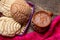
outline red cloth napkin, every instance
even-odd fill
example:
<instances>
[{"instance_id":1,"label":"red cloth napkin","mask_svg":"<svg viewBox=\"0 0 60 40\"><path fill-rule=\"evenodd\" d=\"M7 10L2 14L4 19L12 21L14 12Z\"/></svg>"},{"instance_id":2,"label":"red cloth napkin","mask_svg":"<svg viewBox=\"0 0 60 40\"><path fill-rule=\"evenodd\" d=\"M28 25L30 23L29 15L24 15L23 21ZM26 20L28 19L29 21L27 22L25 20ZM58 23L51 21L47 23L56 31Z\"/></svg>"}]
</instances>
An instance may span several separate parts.
<instances>
[{"instance_id":1,"label":"red cloth napkin","mask_svg":"<svg viewBox=\"0 0 60 40\"><path fill-rule=\"evenodd\" d=\"M0 40L60 40L60 16L58 16L55 18L54 19L51 24L49 30L43 35L44 34L39 34L36 32L32 32L23 36L16 36L12 38L4 37L0 36ZM41 35L42 35L42 36L41 37Z\"/></svg>"}]
</instances>

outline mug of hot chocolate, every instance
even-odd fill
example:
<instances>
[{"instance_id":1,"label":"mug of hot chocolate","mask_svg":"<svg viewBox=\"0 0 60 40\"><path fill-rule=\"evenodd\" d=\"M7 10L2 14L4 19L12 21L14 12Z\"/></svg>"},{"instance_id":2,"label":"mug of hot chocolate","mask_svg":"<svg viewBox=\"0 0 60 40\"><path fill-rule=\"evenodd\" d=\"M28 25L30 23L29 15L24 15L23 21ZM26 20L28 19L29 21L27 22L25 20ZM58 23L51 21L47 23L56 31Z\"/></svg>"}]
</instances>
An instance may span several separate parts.
<instances>
[{"instance_id":1,"label":"mug of hot chocolate","mask_svg":"<svg viewBox=\"0 0 60 40\"><path fill-rule=\"evenodd\" d=\"M51 18L52 13L47 11L39 11L35 13L34 14L32 18L33 29L36 31L40 32L44 32L47 28L51 22L52 16Z\"/></svg>"}]
</instances>

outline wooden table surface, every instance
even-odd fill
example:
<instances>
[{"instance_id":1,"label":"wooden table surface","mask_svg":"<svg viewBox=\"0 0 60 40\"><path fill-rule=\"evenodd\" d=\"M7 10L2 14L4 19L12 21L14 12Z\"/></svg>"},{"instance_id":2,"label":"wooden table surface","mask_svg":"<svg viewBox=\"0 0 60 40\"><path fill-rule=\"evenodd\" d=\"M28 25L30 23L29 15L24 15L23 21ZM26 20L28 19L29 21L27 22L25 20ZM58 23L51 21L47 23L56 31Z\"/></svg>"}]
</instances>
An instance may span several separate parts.
<instances>
[{"instance_id":1,"label":"wooden table surface","mask_svg":"<svg viewBox=\"0 0 60 40\"><path fill-rule=\"evenodd\" d=\"M36 5L34 6L37 6L42 7L42 8L53 12L55 16L56 15L59 15L60 11L60 0L27 0L30 1Z\"/></svg>"}]
</instances>

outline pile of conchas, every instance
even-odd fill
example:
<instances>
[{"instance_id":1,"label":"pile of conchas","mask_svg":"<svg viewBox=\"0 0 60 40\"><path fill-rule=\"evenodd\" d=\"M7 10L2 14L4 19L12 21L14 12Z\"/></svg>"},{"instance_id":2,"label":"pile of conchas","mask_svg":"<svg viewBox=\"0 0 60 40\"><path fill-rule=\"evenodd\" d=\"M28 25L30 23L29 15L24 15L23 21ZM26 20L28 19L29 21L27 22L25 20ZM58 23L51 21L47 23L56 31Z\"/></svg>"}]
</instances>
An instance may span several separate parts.
<instances>
[{"instance_id":1,"label":"pile of conchas","mask_svg":"<svg viewBox=\"0 0 60 40\"><path fill-rule=\"evenodd\" d=\"M23 33L25 28L26 28L26 26L30 18L32 11L32 7L30 5L29 6L25 0L0 0L0 16L1 14L0 21L0 35L5 36L14 37L12 36L18 35ZM48 11L39 11L35 13L34 14L32 17L32 22L31 20L33 28L33 29L38 32L42 32L46 31L46 28L47 30L49 25L50 25L52 18L52 13ZM34 10L33 9L33 11L34 11Z\"/></svg>"},{"instance_id":2,"label":"pile of conchas","mask_svg":"<svg viewBox=\"0 0 60 40\"><path fill-rule=\"evenodd\" d=\"M29 6L25 0L0 0L0 15L2 12L3 16L0 17L0 34L3 36L7 36L12 37L16 35L17 34L18 35L20 34L25 30L23 29L27 27L25 27L28 21L31 14L32 8L30 5Z\"/></svg>"},{"instance_id":3,"label":"pile of conchas","mask_svg":"<svg viewBox=\"0 0 60 40\"><path fill-rule=\"evenodd\" d=\"M52 18L52 13L47 11L39 11L35 13L34 14L32 18L32 25L34 30L38 32L42 32L46 31L46 28L47 30L49 25L50 25Z\"/></svg>"}]
</instances>

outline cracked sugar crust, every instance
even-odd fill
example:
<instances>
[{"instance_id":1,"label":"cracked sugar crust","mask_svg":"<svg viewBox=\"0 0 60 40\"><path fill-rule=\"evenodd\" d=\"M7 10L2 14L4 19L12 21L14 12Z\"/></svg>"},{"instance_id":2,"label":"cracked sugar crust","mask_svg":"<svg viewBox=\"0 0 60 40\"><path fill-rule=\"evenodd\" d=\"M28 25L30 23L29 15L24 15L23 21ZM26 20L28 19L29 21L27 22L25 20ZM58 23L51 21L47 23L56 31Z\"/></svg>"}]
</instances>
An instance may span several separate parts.
<instances>
[{"instance_id":1,"label":"cracked sugar crust","mask_svg":"<svg viewBox=\"0 0 60 40\"><path fill-rule=\"evenodd\" d=\"M17 0L16 2L12 4L11 9L11 14L14 19L18 22L22 24L27 22L30 16L32 10L30 6L24 1L19 1Z\"/></svg>"},{"instance_id":2,"label":"cracked sugar crust","mask_svg":"<svg viewBox=\"0 0 60 40\"><path fill-rule=\"evenodd\" d=\"M11 14L10 10L11 6L16 0L11 1L13 0L0 0L0 12L2 12L4 16L11 17L12 17Z\"/></svg>"},{"instance_id":3,"label":"cracked sugar crust","mask_svg":"<svg viewBox=\"0 0 60 40\"><path fill-rule=\"evenodd\" d=\"M11 18L5 17L1 17L0 20L0 34L4 36L14 36L16 33L21 27L21 25L17 22Z\"/></svg>"}]
</instances>

